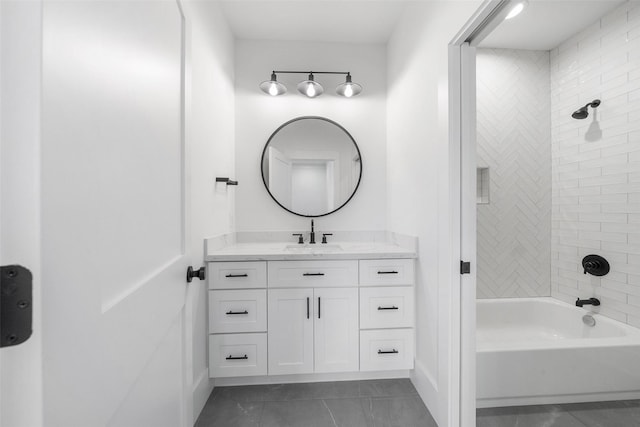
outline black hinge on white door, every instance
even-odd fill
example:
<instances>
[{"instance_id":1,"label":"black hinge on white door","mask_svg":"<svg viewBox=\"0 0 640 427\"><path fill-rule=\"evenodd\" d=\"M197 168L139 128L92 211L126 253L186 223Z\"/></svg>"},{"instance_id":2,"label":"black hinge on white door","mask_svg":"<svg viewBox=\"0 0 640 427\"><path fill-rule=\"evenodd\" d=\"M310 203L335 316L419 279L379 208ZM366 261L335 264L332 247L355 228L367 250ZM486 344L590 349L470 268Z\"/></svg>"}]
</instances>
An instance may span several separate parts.
<instances>
[{"instance_id":1,"label":"black hinge on white door","mask_svg":"<svg viewBox=\"0 0 640 427\"><path fill-rule=\"evenodd\" d=\"M24 342L32 335L32 273L27 269L18 265L0 266L0 347L14 346Z\"/></svg>"},{"instance_id":2,"label":"black hinge on white door","mask_svg":"<svg viewBox=\"0 0 640 427\"><path fill-rule=\"evenodd\" d=\"M471 269L470 262L466 262L461 260L460 263L460 274L470 274Z\"/></svg>"}]
</instances>

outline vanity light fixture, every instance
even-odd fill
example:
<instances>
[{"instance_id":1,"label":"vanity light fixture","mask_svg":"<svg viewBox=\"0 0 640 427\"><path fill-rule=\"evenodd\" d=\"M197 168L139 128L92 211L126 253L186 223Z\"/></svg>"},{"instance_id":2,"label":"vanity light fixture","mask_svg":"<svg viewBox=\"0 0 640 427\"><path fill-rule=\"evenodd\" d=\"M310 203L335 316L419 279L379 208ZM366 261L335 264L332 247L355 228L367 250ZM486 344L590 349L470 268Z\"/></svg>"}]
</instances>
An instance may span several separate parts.
<instances>
[{"instance_id":1,"label":"vanity light fixture","mask_svg":"<svg viewBox=\"0 0 640 427\"><path fill-rule=\"evenodd\" d=\"M278 82L274 71L271 75L271 79L266 81L261 82L259 86L262 91L270 95L275 96L280 95L286 93L287 89L282 83Z\"/></svg>"},{"instance_id":2,"label":"vanity light fixture","mask_svg":"<svg viewBox=\"0 0 640 427\"><path fill-rule=\"evenodd\" d=\"M356 83L353 83L350 72L316 71L277 71L272 71L271 80L263 81L259 86L262 91L272 96L277 96L286 93L286 87L281 83L277 82L277 74L308 74L308 79L301 82L297 85L297 90L302 94L310 98L314 98L320 95L324 92L322 85L315 81L314 74L331 74L346 75L346 81L336 87L336 94L349 98L358 95L362 90L362 86Z\"/></svg>"},{"instance_id":3,"label":"vanity light fixture","mask_svg":"<svg viewBox=\"0 0 640 427\"><path fill-rule=\"evenodd\" d=\"M310 73L307 80L301 82L297 85L297 89L301 94L305 95L310 98L314 98L322 94L324 90L322 86L314 80L313 73Z\"/></svg>"}]
</instances>

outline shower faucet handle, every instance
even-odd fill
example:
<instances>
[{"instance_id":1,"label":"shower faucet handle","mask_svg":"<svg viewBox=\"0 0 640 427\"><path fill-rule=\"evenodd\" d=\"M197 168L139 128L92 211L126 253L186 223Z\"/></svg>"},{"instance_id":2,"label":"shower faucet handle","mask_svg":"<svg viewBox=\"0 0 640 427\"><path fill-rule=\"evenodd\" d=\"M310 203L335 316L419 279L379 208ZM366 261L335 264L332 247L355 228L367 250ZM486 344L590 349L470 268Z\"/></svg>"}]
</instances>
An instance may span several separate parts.
<instances>
[{"instance_id":1,"label":"shower faucet handle","mask_svg":"<svg viewBox=\"0 0 640 427\"><path fill-rule=\"evenodd\" d=\"M607 260L601 256L592 254L584 257L582 261L583 270L585 274L589 273L595 276L603 276L607 274L610 270L610 266Z\"/></svg>"}]
</instances>

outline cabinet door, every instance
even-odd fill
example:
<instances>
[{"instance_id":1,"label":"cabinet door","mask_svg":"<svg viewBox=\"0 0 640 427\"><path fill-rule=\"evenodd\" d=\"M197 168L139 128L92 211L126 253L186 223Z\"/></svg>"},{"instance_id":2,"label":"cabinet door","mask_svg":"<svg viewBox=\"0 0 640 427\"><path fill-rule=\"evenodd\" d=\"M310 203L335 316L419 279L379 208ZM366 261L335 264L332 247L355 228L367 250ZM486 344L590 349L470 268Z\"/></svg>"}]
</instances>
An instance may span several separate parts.
<instances>
[{"instance_id":1,"label":"cabinet door","mask_svg":"<svg viewBox=\"0 0 640 427\"><path fill-rule=\"evenodd\" d=\"M313 289L273 289L268 291L268 362L270 375L286 374L313 373Z\"/></svg>"},{"instance_id":2,"label":"cabinet door","mask_svg":"<svg viewBox=\"0 0 640 427\"><path fill-rule=\"evenodd\" d=\"M314 292L315 356L315 372L336 372L359 371L358 292L358 288L315 288Z\"/></svg>"}]
</instances>

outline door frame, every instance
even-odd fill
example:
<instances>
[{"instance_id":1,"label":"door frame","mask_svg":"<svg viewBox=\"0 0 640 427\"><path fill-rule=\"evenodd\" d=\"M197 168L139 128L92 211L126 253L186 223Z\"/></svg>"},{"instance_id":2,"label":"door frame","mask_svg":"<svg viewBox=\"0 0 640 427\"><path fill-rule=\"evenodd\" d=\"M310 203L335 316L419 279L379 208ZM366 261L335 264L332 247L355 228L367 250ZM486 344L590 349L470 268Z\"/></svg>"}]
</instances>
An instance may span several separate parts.
<instances>
[{"instance_id":1,"label":"door frame","mask_svg":"<svg viewBox=\"0 0 640 427\"><path fill-rule=\"evenodd\" d=\"M507 12L511 0L485 0L448 45L449 117L450 204L451 232L451 258L454 262L452 266L451 348L452 362L449 395L451 403L450 426L475 427L476 422L476 257L476 87L475 46L500 24ZM471 263L470 273L462 276L458 262L463 260Z\"/></svg>"}]
</instances>

